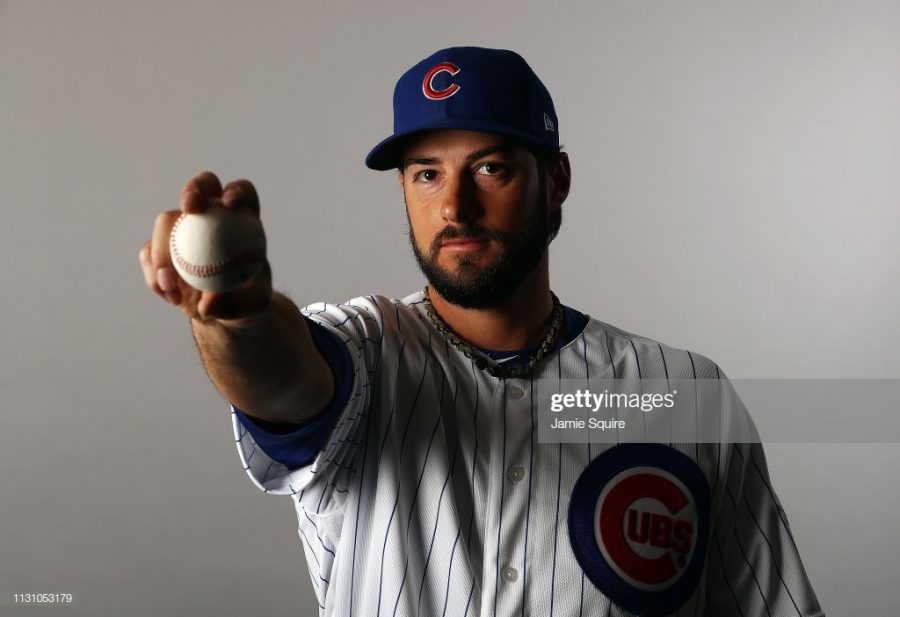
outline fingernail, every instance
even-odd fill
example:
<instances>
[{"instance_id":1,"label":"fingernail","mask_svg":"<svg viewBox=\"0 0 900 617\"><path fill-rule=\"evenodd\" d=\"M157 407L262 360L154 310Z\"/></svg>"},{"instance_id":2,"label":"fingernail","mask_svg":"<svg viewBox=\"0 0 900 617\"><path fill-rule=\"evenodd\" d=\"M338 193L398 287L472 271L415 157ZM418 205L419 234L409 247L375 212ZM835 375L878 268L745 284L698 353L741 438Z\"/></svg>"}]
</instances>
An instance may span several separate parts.
<instances>
[{"instance_id":1,"label":"fingernail","mask_svg":"<svg viewBox=\"0 0 900 617\"><path fill-rule=\"evenodd\" d=\"M156 276L158 285L163 292L170 292L177 288L177 281L174 273L170 268L162 267L157 270Z\"/></svg>"},{"instance_id":2,"label":"fingernail","mask_svg":"<svg viewBox=\"0 0 900 617\"><path fill-rule=\"evenodd\" d=\"M239 187L233 187L229 188L223 196L223 203L226 203L228 205L232 205L240 199L243 193Z\"/></svg>"},{"instance_id":3,"label":"fingernail","mask_svg":"<svg viewBox=\"0 0 900 617\"><path fill-rule=\"evenodd\" d=\"M198 207L201 203L201 194L199 190L195 189L190 189L185 195L185 204L190 208L194 207Z\"/></svg>"}]
</instances>

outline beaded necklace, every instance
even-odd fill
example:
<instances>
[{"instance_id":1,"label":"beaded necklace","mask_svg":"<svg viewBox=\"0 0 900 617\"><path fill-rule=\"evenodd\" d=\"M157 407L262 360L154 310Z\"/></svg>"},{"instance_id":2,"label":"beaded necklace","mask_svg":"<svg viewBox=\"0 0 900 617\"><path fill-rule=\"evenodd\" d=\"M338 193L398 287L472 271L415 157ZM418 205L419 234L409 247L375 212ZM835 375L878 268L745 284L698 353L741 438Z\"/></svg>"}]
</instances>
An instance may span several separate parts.
<instances>
[{"instance_id":1,"label":"beaded necklace","mask_svg":"<svg viewBox=\"0 0 900 617\"><path fill-rule=\"evenodd\" d=\"M553 303L553 319L547 334L539 347L526 364L511 366L501 364L488 357L464 341L456 335L436 312L431 302L427 285L424 290L423 303L427 314L435 328L445 336L452 345L458 349L479 368L500 379L519 378L527 376L537 364L541 360L551 351L557 341L563 323L563 310L560 302L556 295L551 292Z\"/></svg>"}]
</instances>

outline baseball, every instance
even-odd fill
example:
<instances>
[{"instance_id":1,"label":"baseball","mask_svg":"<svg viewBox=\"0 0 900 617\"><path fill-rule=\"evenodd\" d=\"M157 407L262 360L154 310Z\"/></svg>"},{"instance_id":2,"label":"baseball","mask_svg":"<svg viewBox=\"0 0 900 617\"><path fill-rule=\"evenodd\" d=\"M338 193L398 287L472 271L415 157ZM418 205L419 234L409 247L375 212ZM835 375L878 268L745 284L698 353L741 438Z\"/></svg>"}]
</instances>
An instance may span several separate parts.
<instances>
[{"instance_id":1,"label":"baseball","mask_svg":"<svg viewBox=\"0 0 900 617\"><path fill-rule=\"evenodd\" d=\"M170 242L170 252L173 264L180 277L193 288L203 291L224 292L240 287L258 273L264 262L266 250L265 235L259 218L249 210L229 209L220 204L211 206L206 212L195 214L182 214L173 227Z\"/></svg>"}]
</instances>

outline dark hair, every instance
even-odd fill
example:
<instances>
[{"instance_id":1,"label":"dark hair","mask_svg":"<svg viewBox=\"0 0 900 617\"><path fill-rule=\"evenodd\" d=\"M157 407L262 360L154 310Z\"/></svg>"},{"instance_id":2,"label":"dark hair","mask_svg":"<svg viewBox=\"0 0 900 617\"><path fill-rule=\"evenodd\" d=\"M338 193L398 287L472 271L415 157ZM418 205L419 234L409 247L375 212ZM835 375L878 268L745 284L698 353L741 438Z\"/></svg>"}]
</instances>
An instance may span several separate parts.
<instances>
[{"instance_id":1,"label":"dark hair","mask_svg":"<svg viewBox=\"0 0 900 617\"><path fill-rule=\"evenodd\" d=\"M559 160L562 148L556 149L551 147L543 146L520 142L523 147L532 154L536 161L538 169L539 179L539 187L542 194L546 193L547 183L547 178L550 172L551 167L556 164ZM561 226L562 218L562 209L560 208L552 212L550 216L550 235L548 245L557 235Z\"/></svg>"}]
</instances>

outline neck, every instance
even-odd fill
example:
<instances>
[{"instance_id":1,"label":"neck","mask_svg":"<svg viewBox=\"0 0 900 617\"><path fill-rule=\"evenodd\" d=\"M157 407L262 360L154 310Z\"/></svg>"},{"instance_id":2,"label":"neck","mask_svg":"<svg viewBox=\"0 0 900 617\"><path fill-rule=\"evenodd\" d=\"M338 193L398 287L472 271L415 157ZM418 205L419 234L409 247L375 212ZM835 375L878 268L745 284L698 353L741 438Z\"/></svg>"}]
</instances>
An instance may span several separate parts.
<instances>
[{"instance_id":1,"label":"neck","mask_svg":"<svg viewBox=\"0 0 900 617\"><path fill-rule=\"evenodd\" d=\"M496 306L474 309L464 308L448 302L429 285L429 295L434 309L447 325L460 337L472 346L501 351L512 351L540 345L552 322L553 302L550 290L546 254L543 261L522 283L513 294Z\"/></svg>"}]
</instances>

